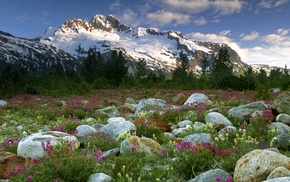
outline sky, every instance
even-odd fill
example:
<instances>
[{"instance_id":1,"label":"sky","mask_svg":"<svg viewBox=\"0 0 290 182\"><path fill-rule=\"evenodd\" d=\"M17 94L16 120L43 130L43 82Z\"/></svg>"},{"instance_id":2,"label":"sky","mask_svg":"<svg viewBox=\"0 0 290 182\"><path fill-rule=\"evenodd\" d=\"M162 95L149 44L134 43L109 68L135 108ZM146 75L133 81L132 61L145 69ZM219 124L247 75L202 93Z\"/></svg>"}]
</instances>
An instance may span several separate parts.
<instances>
[{"instance_id":1,"label":"sky","mask_svg":"<svg viewBox=\"0 0 290 182\"><path fill-rule=\"evenodd\" d=\"M32 38L39 36L49 27L57 28L67 20L73 18L78 18L90 21L95 15L100 14L106 16L113 15L123 23L133 28L141 27L150 28L157 28L161 31L175 30L180 32L189 38L199 41L210 41L220 43L226 43L239 54L243 62L250 64L267 64L273 66L286 67L290 68L290 0L2 0L0 7L0 30L7 32L17 37Z\"/></svg>"}]
</instances>

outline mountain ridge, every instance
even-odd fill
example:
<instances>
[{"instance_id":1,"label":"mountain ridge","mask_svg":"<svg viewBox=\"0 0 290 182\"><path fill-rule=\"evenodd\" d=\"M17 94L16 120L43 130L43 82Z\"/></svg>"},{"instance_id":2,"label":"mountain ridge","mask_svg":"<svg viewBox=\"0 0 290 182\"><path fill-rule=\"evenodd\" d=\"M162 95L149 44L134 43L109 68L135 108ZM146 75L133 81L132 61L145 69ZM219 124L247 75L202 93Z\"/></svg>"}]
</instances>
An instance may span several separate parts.
<instances>
[{"instance_id":1,"label":"mountain ridge","mask_svg":"<svg viewBox=\"0 0 290 182\"><path fill-rule=\"evenodd\" d=\"M104 54L106 54L113 50L119 50L123 51L128 63L131 74L136 70L135 63L140 59L144 59L149 67L154 70L160 70L169 72L176 68L180 51L188 55L191 72L199 73L201 69L203 59L206 58L212 64L216 55L221 48L226 48L228 51L236 73L242 73L249 65L243 62L237 52L227 45L228 44L200 41L196 41L188 38L178 31L171 30L167 31L160 31L156 28L149 28L139 27L134 29L122 23L112 15L107 16L96 14L90 21L74 18L67 20L56 29L49 27L39 38L33 39L28 39L16 37L8 33L0 31L0 66L1 64L0 72L9 65L13 65L13 67L32 67L37 70L46 72L51 69L51 65L60 64L64 70L78 70L81 64L80 60L86 58L88 49L92 47Z\"/></svg>"},{"instance_id":2,"label":"mountain ridge","mask_svg":"<svg viewBox=\"0 0 290 182\"><path fill-rule=\"evenodd\" d=\"M180 32L171 30L167 31L159 31L159 29L138 27L139 28L134 29L122 23L112 15L106 17L102 15L96 15L89 21L74 18L66 21L52 33L45 33L40 37L45 43L53 45L68 52L76 58L85 57L89 47L95 47L98 52L105 53L111 50L123 50L130 61L133 62L139 59L145 59L148 65L153 69L172 70L176 67L180 52L186 53L190 61L190 69L194 72L199 72L201 69L202 59L207 58L211 64L220 48L227 48L235 68L239 73L240 72L249 66L246 63L242 62L238 54L226 44L207 42L198 42L187 38Z\"/></svg>"}]
</instances>

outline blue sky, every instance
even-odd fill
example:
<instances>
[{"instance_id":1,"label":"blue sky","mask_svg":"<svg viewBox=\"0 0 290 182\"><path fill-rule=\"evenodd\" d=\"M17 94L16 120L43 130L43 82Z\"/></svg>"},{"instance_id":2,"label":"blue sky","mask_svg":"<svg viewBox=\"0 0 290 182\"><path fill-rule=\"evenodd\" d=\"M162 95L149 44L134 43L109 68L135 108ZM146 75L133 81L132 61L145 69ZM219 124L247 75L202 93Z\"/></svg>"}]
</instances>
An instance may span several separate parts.
<instances>
[{"instance_id":1,"label":"blue sky","mask_svg":"<svg viewBox=\"0 0 290 182\"><path fill-rule=\"evenodd\" d=\"M81 0L9 0L1 2L0 11L0 30L8 32L19 37L32 38L40 35L49 27L57 28L68 19L75 18L85 19L89 21L97 14L107 15L111 14L124 23L133 28L140 27L155 27L162 31L171 30L179 31L188 37L198 40L226 43L238 52L244 62L250 64L266 64L284 67L287 63L288 69L290 66L290 0Z\"/></svg>"}]
</instances>

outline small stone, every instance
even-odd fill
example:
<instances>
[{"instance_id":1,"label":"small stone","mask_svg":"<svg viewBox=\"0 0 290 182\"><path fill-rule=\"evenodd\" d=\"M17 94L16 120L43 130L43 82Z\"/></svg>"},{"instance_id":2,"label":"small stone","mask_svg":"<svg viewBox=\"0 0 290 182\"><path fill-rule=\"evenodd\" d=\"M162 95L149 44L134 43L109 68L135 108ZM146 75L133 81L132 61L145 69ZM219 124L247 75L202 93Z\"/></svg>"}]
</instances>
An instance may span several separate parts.
<instances>
[{"instance_id":1,"label":"small stone","mask_svg":"<svg viewBox=\"0 0 290 182\"><path fill-rule=\"evenodd\" d=\"M96 173L91 175L90 174L88 181L86 182L110 182L112 178L112 177L109 176L103 173Z\"/></svg>"}]
</instances>

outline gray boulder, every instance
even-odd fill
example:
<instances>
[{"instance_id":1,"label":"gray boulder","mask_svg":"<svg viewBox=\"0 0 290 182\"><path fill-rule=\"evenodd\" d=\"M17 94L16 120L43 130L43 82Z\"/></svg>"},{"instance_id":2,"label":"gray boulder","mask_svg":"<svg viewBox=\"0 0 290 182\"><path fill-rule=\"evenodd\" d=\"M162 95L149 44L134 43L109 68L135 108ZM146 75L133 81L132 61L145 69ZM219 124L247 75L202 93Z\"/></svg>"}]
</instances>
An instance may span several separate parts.
<instances>
[{"instance_id":1,"label":"gray boulder","mask_svg":"<svg viewBox=\"0 0 290 182\"><path fill-rule=\"evenodd\" d=\"M217 133L219 134L232 133L236 132L237 128L236 130L236 127L232 126L227 126L223 128Z\"/></svg>"},{"instance_id":2,"label":"gray boulder","mask_svg":"<svg viewBox=\"0 0 290 182\"><path fill-rule=\"evenodd\" d=\"M7 104L7 102L3 100L0 100L0 108L2 106L6 106Z\"/></svg>"},{"instance_id":3,"label":"gray boulder","mask_svg":"<svg viewBox=\"0 0 290 182\"><path fill-rule=\"evenodd\" d=\"M226 117L219 113L215 112L212 112L208 113L205 117L205 123L210 123L212 124L214 128L222 128L226 126L231 126L233 125L230 120L229 121Z\"/></svg>"},{"instance_id":4,"label":"gray boulder","mask_svg":"<svg viewBox=\"0 0 290 182\"><path fill-rule=\"evenodd\" d=\"M110 117L114 117L120 115L119 111L117 110L119 109L114 106L108 106L108 107L101 109L99 109L95 112L98 112L102 114L106 115Z\"/></svg>"},{"instance_id":5,"label":"gray boulder","mask_svg":"<svg viewBox=\"0 0 290 182\"><path fill-rule=\"evenodd\" d=\"M270 128L273 129L277 129L279 134L284 133L289 133L290 129L290 127L287 125L281 122L273 122L272 124L271 122Z\"/></svg>"},{"instance_id":6,"label":"gray boulder","mask_svg":"<svg viewBox=\"0 0 290 182\"><path fill-rule=\"evenodd\" d=\"M163 110L171 108L173 109L178 107L177 106L169 105L167 105L165 100L161 99L151 98L147 99L141 99L136 107L136 113L139 113L143 111L149 111L147 112L154 111Z\"/></svg>"},{"instance_id":7,"label":"gray boulder","mask_svg":"<svg viewBox=\"0 0 290 182\"><path fill-rule=\"evenodd\" d=\"M91 175L90 174L88 181L86 182L110 182L112 179L113 178L103 173L96 173Z\"/></svg>"},{"instance_id":8,"label":"gray boulder","mask_svg":"<svg viewBox=\"0 0 290 182\"><path fill-rule=\"evenodd\" d=\"M286 114L290 115L290 91L286 91L282 93L277 96L273 102L271 106L274 110L275 110L280 114Z\"/></svg>"},{"instance_id":9,"label":"gray boulder","mask_svg":"<svg viewBox=\"0 0 290 182\"><path fill-rule=\"evenodd\" d=\"M204 124L204 123L196 121L197 122L194 122L192 126L194 130L199 131L197 130L201 130L205 127L207 126Z\"/></svg>"},{"instance_id":10,"label":"gray boulder","mask_svg":"<svg viewBox=\"0 0 290 182\"><path fill-rule=\"evenodd\" d=\"M103 126L100 130L102 133L106 133L110 135L108 136L115 138L123 134L131 131L135 131L136 129L136 127L132 122L128 121L125 121L121 122L111 122Z\"/></svg>"},{"instance_id":11,"label":"gray boulder","mask_svg":"<svg viewBox=\"0 0 290 182\"><path fill-rule=\"evenodd\" d=\"M214 144L214 142L212 138L213 138L211 134L209 133L194 133L196 134L189 135L183 138L182 141L187 141L193 143L209 143Z\"/></svg>"},{"instance_id":12,"label":"gray boulder","mask_svg":"<svg viewBox=\"0 0 290 182\"><path fill-rule=\"evenodd\" d=\"M112 117L108 119L107 122L108 123L112 123L116 122L117 123L124 122L127 120L123 117Z\"/></svg>"},{"instance_id":13,"label":"gray boulder","mask_svg":"<svg viewBox=\"0 0 290 182\"><path fill-rule=\"evenodd\" d=\"M193 93L185 102L183 105L194 105L202 103L207 105L212 104L212 103L205 94L199 93Z\"/></svg>"},{"instance_id":14,"label":"gray boulder","mask_svg":"<svg viewBox=\"0 0 290 182\"><path fill-rule=\"evenodd\" d=\"M45 157L46 153L46 152L43 148L43 144L45 148L46 147L52 146L53 147L59 144L62 144L62 142L67 142L71 144L74 148L79 146L79 142L75 136L65 133L57 131L50 131L48 132L36 133L28 136L24 138L19 142L17 150L17 155L25 157L34 158L41 158Z\"/></svg>"},{"instance_id":15,"label":"gray boulder","mask_svg":"<svg viewBox=\"0 0 290 182\"><path fill-rule=\"evenodd\" d=\"M177 136L183 133L185 133L191 130L192 127L190 125L186 125L185 127L173 129L171 133L175 136Z\"/></svg>"},{"instance_id":16,"label":"gray boulder","mask_svg":"<svg viewBox=\"0 0 290 182\"><path fill-rule=\"evenodd\" d=\"M290 135L285 133L282 133L274 137L273 138L271 141L271 143L278 147L287 148L290 146Z\"/></svg>"},{"instance_id":17,"label":"gray boulder","mask_svg":"<svg viewBox=\"0 0 290 182\"><path fill-rule=\"evenodd\" d=\"M190 126L194 123L193 122L189 120L185 120L183 121L182 121L177 124L179 128L186 127L187 125L191 125Z\"/></svg>"},{"instance_id":18,"label":"gray boulder","mask_svg":"<svg viewBox=\"0 0 290 182\"><path fill-rule=\"evenodd\" d=\"M276 120L277 122L281 122L289 125L290 123L290 115L286 114L280 114L276 116Z\"/></svg>"},{"instance_id":19,"label":"gray boulder","mask_svg":"<svg viewBox=\"0 0 290 182\"><path fill-rule=\"evenodd\" d=\"M76 135L81 136L87 135L91 135L97 131L96 129L91 126L87 125L81 125L77 127L76 130L77 131Z\"/></svg>"},{"instance_id":20,"label":"gray boulder","mask_svg":"<svg viewBox=\"0 0 290 182\"><path fill-rule=\"evenodd\" d=\"M212 182L221 181L221 182L232 179L231 175L225 171L221 169L214 169L212 170L207 171L203 173L202 173L194 178L194 179L189 180L188 182L209 182L214 181Z\"/></svg>"},{"instance_id":21,"label":"gray boulder","mask_svg":"<svg viewBox=\"0 0 290 182\"><path fill-rule=\"evenodd\" d=\"M251 114L257 111L261 111L268 108L268 106L262 101L257 101L259 102L254 102L249 104L243 105L236 107L231 108L228 112L228 115L233 118L238 120L238 121L242 122L246 120L249 120Z\"/></svg>"}]
</instances>

